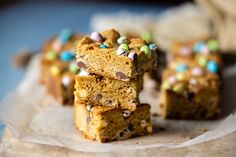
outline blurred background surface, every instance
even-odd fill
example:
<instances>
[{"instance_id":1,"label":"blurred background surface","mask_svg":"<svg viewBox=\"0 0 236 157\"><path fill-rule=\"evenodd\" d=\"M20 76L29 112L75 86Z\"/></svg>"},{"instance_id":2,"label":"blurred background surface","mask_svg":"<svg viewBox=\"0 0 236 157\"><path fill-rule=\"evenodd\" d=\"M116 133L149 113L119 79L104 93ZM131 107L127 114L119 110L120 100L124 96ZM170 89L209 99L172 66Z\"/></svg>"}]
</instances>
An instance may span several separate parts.
<instances>
[{"instance_id":1,"label":"blurred background surface","mask_svg":"<svg viewBox=\"0 0 236 157\"><path fill-rule=\"evenodd\" d=\"M86 33L92 32L89 25L90 18L99 12L106 13L114 13L120 11L127 11L140 14L145 13L158 14L169 7L179 5L187 0L164 0L152 2L153 1L133 1L121 0L117 1L99 0L100 1L92 0L91 1L81 0L77 1L73 0L61 0L55 1L51 0L47 1L25 0L4 0L0 2L0 32L1 36L0 41L1 54L0 61L0 86L1 84L0 93L0 100L2 100L6 94L17 87L24 75L24 69L15 69L13 62L14 55L22 50L28 49L35 52L40 51L44 41L64 28L69 27L76 31Z\"/></svg>"}]
</instances>

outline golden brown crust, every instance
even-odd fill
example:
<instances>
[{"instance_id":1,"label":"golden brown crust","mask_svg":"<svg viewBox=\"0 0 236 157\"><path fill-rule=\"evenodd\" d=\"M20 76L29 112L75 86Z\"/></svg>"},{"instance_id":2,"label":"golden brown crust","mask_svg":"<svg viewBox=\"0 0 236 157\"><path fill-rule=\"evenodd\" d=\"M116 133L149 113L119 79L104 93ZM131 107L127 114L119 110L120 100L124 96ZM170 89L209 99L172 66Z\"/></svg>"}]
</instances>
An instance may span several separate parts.
<instances>
[{"instance_id":1,"label":"golden brown crust","mask_svg":"<svg viewBox=\"0 0 236 157\"><path fill-rule=\"evenodd\" d=\"M102 106L95 106L91 108L81 102L75 102L75 125L80 132L82 133L84 137L89 139L94 140L101 142L108 142L116 140L120 140L127 139L133 137L147 135L152 133L152 127L150 117L150 105L146 104L140 105L136 110L132 112L128 112L127 110L111 107L106 106L100 107Z\"/></svg>"},{"instance_id":2,"label":"golden brown crust","mask_svg":"<svg viewBox=\"0 0 236 157\"><path fill-rule=\"evenodd\" d=\"M146 41L139 38L135 38L131 39L127 38L127 44L128 50L126 50L122 54L117 54L120 45L116 42L120 36L120 35L117 31L113 30L108 30L101 33L105 41L101 42L94 41L88 37L83 37L78 44L77 49L77 62L79 67L84 69L89 72L108 77L125 81L136 78L137 76L142 74L146 71L156 68L157 64L157 56L155 50L150 50ZM140 48L143 46L147 46L148 55L144 53L143 49ZM106 46L106 48L102 48L99 46ZM131 56L134 52L135 57Z\"/></svg>"},{"instance_id":3,"label":"golden brown crust","mask_svg":"<svg viewBox=\"0 0 236 157\"><path fill-rule=\"evenodd\" d=\"M100 105L100 104L108 106L114 106L117 108L122 108L132 110L132 111L136 109L136 106L140 104L138 96L140 91L141 91L143 80L142 82L143 78L141 75L138 80L132 80L128 82L121 81L110 78L97 75L93 74L92 76L91 74L87 76L83 76L77 75L75 78L75 90L74 94L80 99L86 100L86 101L90 102L95 105Z\"/></svg>"},{"instance_id":4,"label":"golden brown crust","mask_svg":"<svg viewBox=\"0 0 236 157\"><path fill-rule=\"evenodd\" d=\"M222 62L219 53L215 51L210 51L206 45L202 41L201 44L202 51L198 52L190 53L192 55L189 55L189 51L184 50L184 55L179 53L179 49L181 49L184 44L180 44L176 45L172 51L172 59L169 63L169 67L163 72L162 77L163 82L162 82L160 102L162 107L161 110L163 117L168 118L200 119L207 119L216 117L220 114L221 110L220 103L221 96L220 92L221 82L220 74L222 67ZM217 48L215 40L212 48ZM191 42L190 50L193 51L191 47L195 44Z\"/></svg>"},{"instance_id":5,"label":"golden brown crust","mask_svg":"<svg viewBox=\"0 0 236 157\"><path fill-rule=\"evenodd\" d=\"M70 68L71 64L76 61L75 60L74 58L72 61L65 62L60 59L60 55L65 51L73 51L75 45L81 37L82 36L78 34L74 34L70 37L69 41L63 44L57 43L55 42L58 42L58 38L55 36L50 39L44 44L42 57L41 60L41 75L40 82L45 85L47 89L49 94L50 94L63 105L73 105L74 101L74 97L73 93L74 89L74 78L76 74L75 71L71 71ZM53 57L49 58L49 53L53 53ZM55 50L55 43L58 44L56 48Z\"/></svg>"}]
</instances>

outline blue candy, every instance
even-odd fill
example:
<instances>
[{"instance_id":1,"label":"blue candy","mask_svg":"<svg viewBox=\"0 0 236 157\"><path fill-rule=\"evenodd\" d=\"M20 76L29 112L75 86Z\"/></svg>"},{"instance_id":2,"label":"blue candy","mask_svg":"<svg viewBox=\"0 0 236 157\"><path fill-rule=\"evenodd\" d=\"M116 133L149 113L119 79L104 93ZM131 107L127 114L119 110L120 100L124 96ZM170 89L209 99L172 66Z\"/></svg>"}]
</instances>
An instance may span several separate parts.
<instances>
[{"instance_id":1,"label":"blue candy","mask_svg":"<svg viewBox=\"0 0 236 157\"><path fill-rule=\"evenodd\" d=\"M104 44L102 44L101 43L100 48L108 48L108 46Z\"/></svg>"},{"instance_id":2,"label":"blue candy","mask_svg":"<svg viewBox=\"0 0 236 157\"><path fill-rule=\"evenodd\" d=\"M150 44L149 47L151 50L156 51L157 49L157 45L155 44Z\"/></svg>"},{"instance_id":3,"label":"blue candy","mask_svg":"<svg viewBox=\"0 0 236 157\"><path fill-rule=\"evenodd\" d=\"M74 54L72 52L68 51L64 51L64 52L60 54L60 59L63 61L67 62L72 60L73 58L74 60Z\"/></svg>"},{"instance_id":4,"label":"blue candy","mask_svg":"<svg viewBox=\"0 0 236 157\"><path fill-rule=\"evenodd\" d=\"M68 42L68 41L73 34L73 31L71 29L67 28L65 29L63 29L59 35L58 38L63 44Z\"/></svg>"},{"instance_id":5,"label":"blue candy","mask_svg":"<svg viewBox=\"0 0 236 157\"><path fill-rule=\"evenodd\" d=\"M206 45L205 46L204 42L199 42L195 44L193 48L196 53L200 53L204 48Z\"/></svg>"},{"instance_id":6,"label":"blue candy","mask_svg":"<svg viewBox=\"0 0 236 157\"><path fill-rule=\"evenodd\" d=\"M219 68L218 64L214 61L209 61L207 65L208 72L209 71L213 73L217 73L219 69Z\"/></svg>"},{"instance_id":7,"label":"blue candy","mask_svg":"<svg viewBox=\"0 0 236 157\"><path fill-rule=\"evenodd\" d=\"M185 64L181 64L177 66L176 69L177 72L183 72L187 70L188 68L189 67Z\"/></svg>"}]
</instances>

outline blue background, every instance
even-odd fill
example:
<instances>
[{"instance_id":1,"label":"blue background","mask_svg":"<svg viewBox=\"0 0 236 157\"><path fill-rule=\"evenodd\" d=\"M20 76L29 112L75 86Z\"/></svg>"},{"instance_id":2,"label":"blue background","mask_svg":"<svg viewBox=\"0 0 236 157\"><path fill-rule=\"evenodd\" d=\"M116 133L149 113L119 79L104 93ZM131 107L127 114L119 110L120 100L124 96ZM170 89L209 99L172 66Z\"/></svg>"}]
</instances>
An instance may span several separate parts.
<instances>
[{"instance_id":1,"label":"blue background","mask_svg":"<svg viewBox=\"0 0 236 157\"><path fill-rule=\"evenodd\" d=\"M58 3L48 2L41 3L29 2L22 2L0 10L0 55L1 53L0 62L0 102L7 93L16 88L24 76L24 70L15 69L12 63L13 56L21 49L26 48L33 50L40 50L45 40L57 33L65 27L69 27L76 31L85 33L89 33L91 31L89 26L90 18L98 12L107 13L112 13L123 10L130 11L135 13L139 13L150 12L154 14L157 14L168 7L164 6L146 5L142 5L110 4L87 4L83 4L72 2L62 2ZM3 130L3 125L0 124L0 130Z\"/></svg>"}]
</instances>

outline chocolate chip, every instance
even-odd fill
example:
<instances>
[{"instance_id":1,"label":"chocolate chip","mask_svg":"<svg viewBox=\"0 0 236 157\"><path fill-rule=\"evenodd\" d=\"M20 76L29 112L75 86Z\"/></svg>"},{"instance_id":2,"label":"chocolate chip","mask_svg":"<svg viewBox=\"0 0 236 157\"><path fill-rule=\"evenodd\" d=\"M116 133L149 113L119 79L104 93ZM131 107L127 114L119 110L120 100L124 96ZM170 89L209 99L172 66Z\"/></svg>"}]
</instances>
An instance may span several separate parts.
<instances>
[{"instance_id":1,"label":"chocolate chip","mask_svg":"<svg viewBox=\"0 0 236 157\"><path fill-rule=\"evenodd\" d=\"M119 135L120 139L121 138L124 136L124 132L120 132Z\"/></svg>"},{"instance_id":2,"label":"chocolate chip","mask_svg":"<svg viewBox=\"0 0 236 157\"><path fill-rule=\"evenodd\" d=\"M103 94L97 94L95 97L96 100L101 100L103 96L101 95Z\"/></svg>"},{"instance_id":3,"label":"chocolate chip","mask_svg":"<svg viewBox=\"0 0 236 157\"><path fill-rule=\"evenodd\" d=\"M195 98L195 93L193 92L187 92L187 98L189 101L193 100L194 96Z\"/></svg>"},{"instance_id":4,"label":"chocolate chip","mask_svg":"<svg viewBox=\"0 0 236 157\"><path fill-rule=\"evenodd\" d=\"M96 82L100 82L103 78L104 77L97 77L96 80Z\"/></svg>"},{"instance_id":5,"label":"chocolate chip","mask_svg":"<svg viewBox=\"0 0 236 157\"><path fill-rule=\"evenodd\" d=\"M107 105L112 106L113 102L113 100L108 100L107 103Z\"/></svg>"},{"instance_id":6,"label":"chocolate chip","mask_svg":"<svg viewBox=\"0 0 236 157\"><path fill-rule=\"evenodd\" d=\"M80 61L78 63L77 61L77 66L81 69L87 69L87 66L84 62Z\"/></svg>"},{"instance_id":7,"label":"chocolate chip","mask_svg":"<svg viewBox=\"0 0 236 157\"><path fill-rule=\"evenodd\" d=\"M118 79L125 80L129 78L122 72L116 72L116 76Z\"/></svg>"},{"instance_id":8,"label":"chocolate chip","mask_svg":"<svg viewBox=\"0 0 236 157\"><path fill-rule=\"evenodd\" d=\"M133 125L129 123L128 125L128 129L129 131L133 131L134 130L134 126Z\"/></svg>"},{"instance_id":9,"label":"chocolate chip","mask_svg":"<svg viewBox=\"0 0 236 157\"><path fill-rule=\"evenodd\" d=\"M202 118L206 118L207 117L207 113L208 113L207 109L203 108L199 110L197 114L198 116L198 117Z\"/></svg>"}]
</instances>

